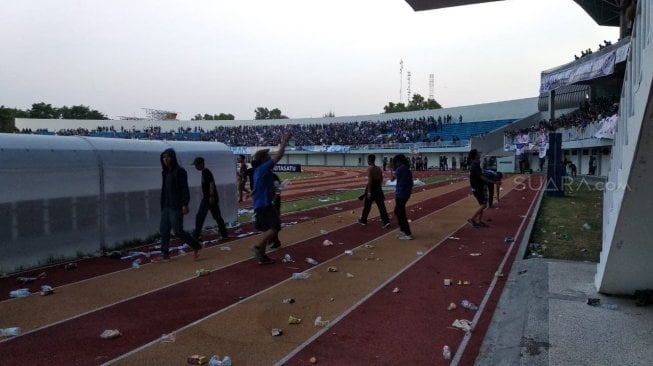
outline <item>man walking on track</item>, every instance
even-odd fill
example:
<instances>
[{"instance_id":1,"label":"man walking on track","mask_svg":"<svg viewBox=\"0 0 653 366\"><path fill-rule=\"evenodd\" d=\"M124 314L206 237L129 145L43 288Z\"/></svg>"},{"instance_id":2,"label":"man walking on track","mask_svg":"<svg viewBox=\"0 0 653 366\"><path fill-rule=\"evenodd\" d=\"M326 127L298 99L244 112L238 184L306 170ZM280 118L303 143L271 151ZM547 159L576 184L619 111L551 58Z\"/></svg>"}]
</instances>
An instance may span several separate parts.
<instances>
[{"instance_id":1,"label":"man walking on track","mask_svg":"<svg viewBox=\"0 0 653 366\"><path fill-rule=\"evenodd\" d=\"M268 148L256 152L253 159L258 166L254 172L253 206L255 213L256 229L262 232L261 237L257 245L250 247L260 265L272 264L275 262L264 253L269 242L274 240L281 228L280 216L273 202L276 192L273 173L272 171L277 162L283 157L289 138L289 133L284 133L278 150L275 156L271 159Z\"/></svg>"},{"instance_id":2,"label":"man walking on track","mask_svg":"<svg viewBox=\"0 0 653 366\"><path fill-rule=\"evenodd\" d=\"M243 201L243 192L250 194L250 190L246 189L247 175L247 165L245 161L245 156L242 154L238 156L238 171L237 175L238 181L238 185L239 203Z\"/></svg>"},{"instance_id":3,"label":"man walking on track","mask_svg":"<svg viewBox=\"0 0 653 366\"><path fill-rule=\"evenodd\" d=\"M208 212L210 211L218 226L221 237L224 239L228 238L228 234L226 226L221 214L219 203L219 198L212 172L207 168L205 166L204 158L200 157L196 157L193 162L193 164L197 170L201 171L201 187L203 196L198 209L195 220L195 228L193 232L193 236L200 241L200 235Z\"/></svg>"},{"instance_id":4,"label":"man walking on track","mask_svg":"<svg viewBox=\"0 0 653 366\"><path fill-rule=\"evenodd\" d=\"M161 245L162 257L152 260L153 262L170 261L169 248L171 229L176 236L185 241L194 251L194 257L196 261L199 257L199 253L202 246L200 242L183 229L183 216L189 213L188 205L190 200L190 195L186 170L178 164L176 153L172 148L168 148L160 155L160 160L162 168L162 185L160 201L161 205L161 218L160 223Z\"/></svg>"},{"instance_id":5,"label":"man walking on track","mask_svg":"<svg viewBox=\"0 0 653 366\"><path fill-rule=\"evenodd\" d=\"M370 154L367 158L368 167L367 171L368 179L364 197L364 207L361 216L358 220L358 223L362 225L367 225L367 218L370 212L372 203L375 202L378 208L383 228L390 228L390 222L384 202L384 194L382 189L383 177L381 169L375 165L375 160L376 156L374 154Z\"/></svg>"},{"instance_id":6,"label":"man walking on track","mask_svg":"<svg viewBox=\"0 0 653 366\"><path fill-rule=\"evenodd\" d=\"M406 213L406 205L411 195L413 186L413 179L412 174L409 168L410 164L406 156L402 154L399 154L394 157L393 161L395 169L392 177L396 179L395 200L395 207L394 212L397 219L400 230L399 240L411 240L413 239Z\"/></svg>"},{"instance_id":7,"label":"man walking on track","mask_svg":"<svg viewBox=\"0 0 653 366\"><path fill-rule=\"evenodd\" d=\"M476 228L489 226L484 222L482 220L483 213L487 205L487 199L485 195L484 189L486 185L493 188L495 184L500 185L501 181L496 182L483 175L483 170L480 164L480 154L477 149L472 149L469 154L468 160L471 164L470 169L470 185L474 196L479 204L478 208L472 217L467 220L467 223Z\"/></svg>"}]
</instances>

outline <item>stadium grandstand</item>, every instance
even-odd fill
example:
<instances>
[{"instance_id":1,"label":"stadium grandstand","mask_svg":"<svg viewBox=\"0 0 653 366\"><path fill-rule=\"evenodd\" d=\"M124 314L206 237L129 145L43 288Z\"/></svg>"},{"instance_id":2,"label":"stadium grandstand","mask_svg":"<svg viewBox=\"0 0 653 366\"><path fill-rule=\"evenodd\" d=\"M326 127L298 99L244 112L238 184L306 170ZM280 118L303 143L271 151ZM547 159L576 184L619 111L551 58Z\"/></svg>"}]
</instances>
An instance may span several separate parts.
<instances>
[{"instance_id":1,"label":"stadium grandstand","mask_svg":"<svg viewBox=\"0 0 653 366\"><path fill-rule=\"evenodd\" d=\"M0 229L6 245L0 246L0 270L11 272L16 264L29 267L47 256L66 256L147 234L146 228L157 227L156 207L158 198L159 153L168 147L174 147L187 167L198 153L209 155L209 167L221 177L217 183L226 222L238 223L234 161L237 154L251 155L260 148L275 149L283 130L293 132L293 142L280 163L308 166L359 167L368 153L383 157L400 153L428 158L431 170L440 156L461 160L474 148L505 163L499 169L507 173L544 173L549 182L568 173L572 164L580 177L600 182L604 188L602 249L592 285L598 292L613 295L632 295L635 291L653 288L651 228L647 213L653 210L650 188L653 184L653 172L649 171L653 133L653 1L574 0L598 25L620 27L620 39L572 61L541 71L540 90L533 90L535 97L475 105L392 114L273 120L192 121L176 120L176 114L168 111L161 120L59 120L55 128L50 120L15 118L16 134L0 134L0 182L19 194L2 194ZM417 12L500 0L404 0ZM200 180L194 176L189 179L193 196L199 196ZM147 208L133 208L128 203L145 201ZM560 136L560 146L551 146L554 136ZM73 219L57 217L73 211ZM53 187L52 182L65 182L64 187ZM92 219L76 220L85 213ZM45 228L27 233L29 227Z\"/></svg>"}]
</instances>

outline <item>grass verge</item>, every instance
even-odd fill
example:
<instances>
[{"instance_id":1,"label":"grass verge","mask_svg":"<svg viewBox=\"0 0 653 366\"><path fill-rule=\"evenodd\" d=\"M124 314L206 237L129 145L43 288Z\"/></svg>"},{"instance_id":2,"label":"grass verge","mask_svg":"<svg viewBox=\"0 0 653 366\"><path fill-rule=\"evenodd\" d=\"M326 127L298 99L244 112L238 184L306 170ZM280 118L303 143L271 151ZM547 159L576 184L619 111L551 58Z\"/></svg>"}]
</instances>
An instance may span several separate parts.
<instances>
[{"instance_id":1,"label":"grass verge","mask_svg":"<svg viewBox=\"0 0 653 366\"><path fill-rule=\"evenodd\" d=\"M566 186L565 197L550 197L544 196L531 234L529 252L531 256L541 256L545 258L578 261L598 262L601 249L602 237L602 207L603 191L591 186L585 182L574 182Z\"/></svg>"}]
</instances>

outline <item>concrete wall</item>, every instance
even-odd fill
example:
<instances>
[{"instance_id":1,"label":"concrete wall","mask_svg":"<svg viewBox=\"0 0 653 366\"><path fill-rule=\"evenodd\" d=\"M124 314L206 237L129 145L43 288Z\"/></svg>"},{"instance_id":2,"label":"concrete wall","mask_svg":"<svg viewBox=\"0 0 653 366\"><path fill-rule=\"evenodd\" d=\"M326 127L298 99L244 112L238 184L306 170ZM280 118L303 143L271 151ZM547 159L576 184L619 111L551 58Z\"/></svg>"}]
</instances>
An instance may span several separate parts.
<instances>
[{"instance_id":1,"label":"concrete wall","mask_svg":"<svg viewBox=\"0 0 653 366\"><path fill-rule=\"evenodd\" d=\"M653 235L650 214L653 210L653 197L650 193L653 185L653 171L650 160L653 155L653 103L651 95L653 84L653 27L650 22L653 11L653 3L649 1L639 1L637 7L637 16L631 39L631 48L626 69L619 114L619 122L612 150L612 160L604 194L603 233L602 249L595 279L596 288L603 293L632 295L634 291L653 288L653 244L650 239Z\"/></svg>"}]
</instances>

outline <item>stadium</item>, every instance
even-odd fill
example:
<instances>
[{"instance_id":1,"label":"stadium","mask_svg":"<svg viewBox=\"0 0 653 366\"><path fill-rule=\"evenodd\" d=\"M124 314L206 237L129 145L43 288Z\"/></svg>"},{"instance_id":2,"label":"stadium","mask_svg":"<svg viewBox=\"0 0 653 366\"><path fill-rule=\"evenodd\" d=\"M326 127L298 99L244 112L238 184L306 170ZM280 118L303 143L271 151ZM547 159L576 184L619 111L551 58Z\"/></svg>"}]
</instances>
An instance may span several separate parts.
<instances>
[{"instance_id":1,"label":"stadium","mask_svg":"<svg viewBox=\"0 0 653 366\"><path fill-rule=\"evenodd\" d=\"M0 358L7 365L46 362L53 365L124 364L207 364L214 354L213 365L226 365L225 354L237 365L300 365L313 363L333 365L439 364L472 365L600 365L653 363L650 307L636 307L631 296L653 289L648 219L650 176L648 171L653 71L652 2L575 0L598 25L619 27L621 38L571 62L541 71L538 97L430 110L342 117L218 121L176 120L176 112L156 111L154 118L109 120L59 120L55 129L49 119L16 118L14 134L0 134L0 179L4 187L0 202L1 329ZM564 197L571 181L602 187L601 250L598 264L528 259L531 234L543 197ZM202 202L202 180L193 167L194 158L201 155L214 175L220 210L230 232L228 239L218 234L209 217L201 233L204 247L199 261L192 261L182 240L174 239L171 263L152 263L160 219L161 172L160 153L173 147L180 165L187 169L191 212ZM277 263L259 267L248 249L261 234L242 214L252 202L238 202L236 156L250 158L260 149L278 150L284 131L292 136L277 166L279 172L302 172L303 178L290 180L281 195L284 208L301 205L302 200L322 201L320 205L282 215L282 247L268 252ZM415 182L407 208L414 240L398 242L395 216L387 230L373 207L368 226L359 225L362 204L356 198L367 185L366 158L373 154L387 180L393 167L387 162L401 153L408 157ZM476 206L470 191L468 154L474 149L483 152L482 167L505 174L499 206L487 210L488 228L471 227L466 221ZM417 12L489 2L480 0L405 0ZM394 186L384 187L388 213L395 207ZM193 212L183 219L186 230L195 226ZM587 307L597 299L616 307ZM116 329L111 340L99 337L103 331ZM31 296L12 296L19 288L27 288ZM44 284L55 291L37 296ZM464 299L478 305L475 310L462 305ZM305 280L293 280L296 273L307 273ZM450 350L450 359L442 356L445 344ZM124 247L131 240L143 246Z\"/></svg>"}]
</instances>

